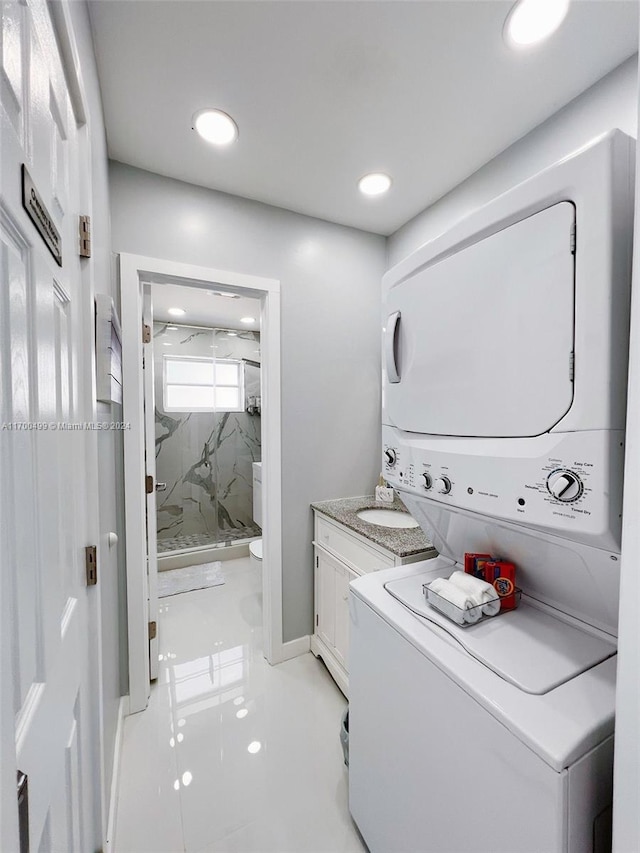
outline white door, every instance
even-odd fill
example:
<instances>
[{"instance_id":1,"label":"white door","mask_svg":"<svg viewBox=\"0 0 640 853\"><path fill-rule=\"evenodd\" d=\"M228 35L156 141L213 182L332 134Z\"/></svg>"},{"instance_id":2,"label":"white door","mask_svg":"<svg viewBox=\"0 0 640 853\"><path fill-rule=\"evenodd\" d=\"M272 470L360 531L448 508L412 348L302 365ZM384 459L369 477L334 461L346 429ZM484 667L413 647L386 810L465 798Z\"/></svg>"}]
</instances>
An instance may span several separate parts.
<instances>
[{"instance_id":1,"label":"white door","mask_svg":"<svg viewBox=\"0 0 640 853\"><path fill-rule=\"evenodd\" d=\"M150 628L149 651L150 659L149 663L151 680L157 679L159 670L158 653L158 630L157 563L157 529L155 435L155 398L153 344L153 311L151 291L151 285L145 283L143 294L143 322L150 330L150 342L144 345L143 369L144 373L144 417L145 447L145 466L146 474L152 486L147 492L146 507L148 599L148 615Z\"/></svg>"},{"instance_id":2,"label":"white door","mask_svg":"<svg viewBox=\"0 0 640 853\"><path fill-rule=\"evenodd\" d=\"M334 647L335 633L335 599L336 577L336 562L318 549L316 553L316 632L321 640L330 648Z\"/></svg>"},{"instance_id":3,"label":"white door","mask_svg":"<svg viewBox=\"0 0 640 853\"><path fill-rule=\"evenodd\" d=\"M86 587L85 550L97 528L97 468L93 438L88 430L66 430L59 425L93 420L91 353L93 300L86 270L82 271L78 254L78 215L87 210L88 197L80 197L88 172L87 141L76 123L46 3L41 0L2 3L1 112L0 279L0 552L1 558L0 669L0 849L9 853L25 848L27 826L30 851L87 852L100 847L99 783L100 753L97 741L98 673L97 625L89 625L90 600L98 591ZM25 198L51 237L48 215L61 239L62 262L59 266L22 204L21 170L24 163L36 189ZM28 776L28 805L20 833L15 781L18 769Z\"/></svg>"},{"instance_id":4,"label":"white door","mask_svg":"<svg viewBox=\"0 0 640 853\"><path fill-rule=\"evenodd\" d=\"M349 612L348 599L350 582L358 577L357 573L346 567L337 566L336 570L335 583L335 626L334 643L336 656L347 672L348 670L349 632Z\"/></svg>"}]
</instances>

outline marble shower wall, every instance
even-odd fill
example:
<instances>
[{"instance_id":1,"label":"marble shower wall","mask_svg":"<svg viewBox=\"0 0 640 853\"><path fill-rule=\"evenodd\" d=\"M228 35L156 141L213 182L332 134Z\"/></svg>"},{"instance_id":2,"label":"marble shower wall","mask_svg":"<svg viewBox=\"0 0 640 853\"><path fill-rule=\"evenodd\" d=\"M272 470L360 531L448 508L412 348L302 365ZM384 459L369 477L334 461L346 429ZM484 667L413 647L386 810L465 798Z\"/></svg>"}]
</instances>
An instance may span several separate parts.
<instances>
[{"instance_id":1,"label":"marble shower wall","mask_svg":"<svg viewBox=\"0 0 640 853\"><path fill-rule=\"evenodd\" d=\"M167 482L167 491L157 493L158 552L211 543L219 543L260 535L261 531L252 520L252 462L261 460L260 414L219 412L165 412L163 405L163 359L165 355L179 355L243 359L245 378L245 404L260 396L260 337L258 332L242 331L231 337L223 330L154 323L154 363L157 482Z\"/></svg>"}]
</instances>

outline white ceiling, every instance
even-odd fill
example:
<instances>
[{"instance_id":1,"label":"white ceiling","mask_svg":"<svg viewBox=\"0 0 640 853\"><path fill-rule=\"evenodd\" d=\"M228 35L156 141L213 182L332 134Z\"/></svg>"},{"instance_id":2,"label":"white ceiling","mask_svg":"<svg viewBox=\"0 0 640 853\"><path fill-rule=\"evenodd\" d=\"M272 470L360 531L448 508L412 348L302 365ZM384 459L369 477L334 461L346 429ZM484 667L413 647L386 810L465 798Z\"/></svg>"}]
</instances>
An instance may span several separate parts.
<instances>
[{"instance_id":1,"label":"white ceiling","mask_svg":"<svg viewBox=\"0 0 640 853\"><path fill-rule=\"evenodd\" d=\"M512 0L382 0L378 2L343 0L93 0L90 4L111 158L168 176L378 233L389 234L637 51L638 15L636 0L574 0L563 26L548 42L526 52L513 52L503 43L502 28ZM224 150L203 142L191 128L193 113L204 107L221 108L238 121L240 140ZM368 200L358 193L355 181L368 171L385 171L394 177L392 189L386 196Z\"/></svg>"},{"instance_id":2,"label":"white ceiling","mask_svg":"<svg viewBox=\"0 0 640 853\"><path fill-rule=\"evenodd\" d=\"M153 314L154 320L179 325L192 325L218 328L260 331L260 299L245 297L234 299L215 295L205 289L180 285L158 284L152 286ZM184 316L177 317L170 315L167 310L172 307L183 308L186 312ZM252 324L244 324L239 321L244 317L253 317L256 321Z\"/></svg>"}]
</instances>

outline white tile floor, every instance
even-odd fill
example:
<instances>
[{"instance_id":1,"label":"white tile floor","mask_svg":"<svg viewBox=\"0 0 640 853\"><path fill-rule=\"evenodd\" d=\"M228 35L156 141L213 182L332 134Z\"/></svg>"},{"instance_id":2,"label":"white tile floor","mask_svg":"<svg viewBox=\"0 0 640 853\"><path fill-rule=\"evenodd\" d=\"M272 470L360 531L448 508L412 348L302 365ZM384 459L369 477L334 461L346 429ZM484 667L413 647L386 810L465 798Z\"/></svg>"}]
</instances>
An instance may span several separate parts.
<instances>
[{"instance_id":1,"label":"white tile floor","mask_svg":"<svg viewBox=\"0 0 640 853\"><path fill-rule=\"evenodd\" d=\"M160 675L147 710L125 720L115 844L115 853L357 853L366 850L350 818L347 803L347 777L339 742L340 718L347 703L320 661L308 654L271 668L262 657L261 596L260 581L248 558L224 562L225 585L162 599L160 615Z\"/></svg>"}]
</instances>

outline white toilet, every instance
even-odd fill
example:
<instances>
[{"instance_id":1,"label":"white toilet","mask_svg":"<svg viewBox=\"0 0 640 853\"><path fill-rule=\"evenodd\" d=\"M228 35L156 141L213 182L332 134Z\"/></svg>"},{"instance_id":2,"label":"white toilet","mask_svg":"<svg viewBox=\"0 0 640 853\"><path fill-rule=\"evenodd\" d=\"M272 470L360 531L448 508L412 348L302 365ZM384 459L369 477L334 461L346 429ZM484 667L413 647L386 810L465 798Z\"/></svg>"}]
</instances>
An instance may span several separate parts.
<instances>
[{"instance_id":1,"label":"white toilet","mask_svg":"<svg viewBox=\"0 0 640 853\"><path fill-rule=\"evenodd\" d=\"M253 520L262 528L262 462L252 462L253 476ZM262 570L262 557L263 553L262 546L262 539L257 539L250 543L249 547L251 563L255 569Z\"/></svg>"}]
</instances>

